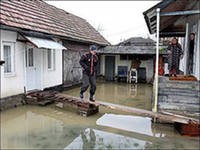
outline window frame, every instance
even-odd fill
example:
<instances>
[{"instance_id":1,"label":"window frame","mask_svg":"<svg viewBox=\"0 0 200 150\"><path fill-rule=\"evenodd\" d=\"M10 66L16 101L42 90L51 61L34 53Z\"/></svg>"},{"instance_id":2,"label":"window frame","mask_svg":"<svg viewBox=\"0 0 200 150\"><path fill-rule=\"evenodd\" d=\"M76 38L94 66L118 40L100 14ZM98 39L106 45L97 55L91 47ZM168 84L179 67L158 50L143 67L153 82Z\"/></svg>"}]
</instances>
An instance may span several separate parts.
<instances>
[{"instance_id":1,"label":"window frame","mask_svg":"<svg viewBox=\"0 0 200 150\"><path fill-rule=\"evenodd\" d=\"M3 61L5 61L4 68L4 72L3 70L5 77L8 77L15 76L15 42L9 42L5 41L7 42L2 42L3 56L3 60L5 56L4 55L4 46L10 46L11 54L10 53L11 57L11 72L5 72L5 68L6 60Z\"/></svg>"}]
</instances>

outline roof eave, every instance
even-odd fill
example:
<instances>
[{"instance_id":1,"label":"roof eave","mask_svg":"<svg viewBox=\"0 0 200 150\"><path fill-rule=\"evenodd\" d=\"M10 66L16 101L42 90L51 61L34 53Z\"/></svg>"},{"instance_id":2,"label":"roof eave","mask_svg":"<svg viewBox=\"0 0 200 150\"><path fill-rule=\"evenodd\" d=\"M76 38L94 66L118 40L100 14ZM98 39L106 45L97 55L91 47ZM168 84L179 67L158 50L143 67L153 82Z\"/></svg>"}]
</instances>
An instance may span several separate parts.
<instances>
[{"instance_id":1,"label":"roof eave","mask_svg":"<svg viewBox=\"0 0 200 150\"><path fill-rule=\"evenodd\" d=\"M103 46L107 46L111 44L107 41L107 43L96 42L94 41L87 40L77 39L69 37L59 35L46 33L47 32L42 32L26 29L17 27L5 25L1 24L0 29L6 30L13 31L26 34L35 34L35 36L44 37L59 38L64 40L68 40L78 42L89 44L97 44Z\"/></svg>"}]
</instances>

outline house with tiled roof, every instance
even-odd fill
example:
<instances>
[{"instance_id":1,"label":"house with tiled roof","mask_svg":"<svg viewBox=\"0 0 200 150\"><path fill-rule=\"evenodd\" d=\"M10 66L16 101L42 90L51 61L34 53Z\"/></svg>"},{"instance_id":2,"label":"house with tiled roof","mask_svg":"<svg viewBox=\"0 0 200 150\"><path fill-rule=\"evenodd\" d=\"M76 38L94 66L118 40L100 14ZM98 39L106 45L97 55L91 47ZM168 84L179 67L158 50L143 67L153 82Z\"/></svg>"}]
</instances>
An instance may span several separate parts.
<instances>
[{"instance_id":1,"label":"house with tiled roof","mask_svg":"<svg viewBox=\"0 0 200 150\"><path fill-rule=\"evenodd\" d=\"M63 10L59 9L40 0L28 1L4 0L0 0L0 44L1 42L0 60L6 61L1 67L1 77L0 96L3 98L24 93L24 91L28 91L38 89L42 90L43 89L60 85L68 81L80 80L81 76L81 69L79 64L77 63L80 55L86 51L91 44L95 44L99 47L104 47L110 43L84 19Z\"/></svg>"}]
</instances>

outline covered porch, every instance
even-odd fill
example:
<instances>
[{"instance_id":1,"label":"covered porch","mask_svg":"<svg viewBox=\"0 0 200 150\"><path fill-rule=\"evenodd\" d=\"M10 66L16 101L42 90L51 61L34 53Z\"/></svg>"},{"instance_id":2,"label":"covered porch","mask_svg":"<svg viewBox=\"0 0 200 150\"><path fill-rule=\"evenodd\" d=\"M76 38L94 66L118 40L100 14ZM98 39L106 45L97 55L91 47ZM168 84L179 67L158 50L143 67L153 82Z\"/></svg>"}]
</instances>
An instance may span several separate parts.
<instances>
[{"instance_id":1,"label":"covered porch","mask_svg":"<svg viewBox=\"0 0 200 150\"><path fill-rule=\"evenodd\" d=\"M200 48L200 1L196 0L191 1L185 0L163 0L163 1L154 6L143 13L147 26L149 30L150 34L155 34L157 30L156 24L157 22L156 9L160 7L160 14L159 35L160 37L159 42L168 42L170 41L172 37L177 37L179 41L178 41L181 45L184 52L183 57L183 58L180 62L179 68L181 72L185 75L192 75L198 79L196 80L200 80L200 63L199 65ZM190 34L194 34L194 43L192 51L191 48L190 40L191 42ZM191 52L192 54L192 62L190 62L191 60ZM190 66L188 65L192 65L190 70L189 71Z\"/></svg>"},{"instance_id":2,"label":"covered porch","mask_svg":"<svg viewBox=\"0 0 200 150\"><path fill-rule=\"evenodd\" d=\"M180 62L179 69L184 75L178 75L178 77L169 78L167 77L158 77L158 83L154 82L154 89L158 88L158 91L156 95L156 90L153 91L153 100L155 97L154 104L156 109L158 106L158 111L170 111L179 114L198 116L200 113L199 109L200 103L199 91L200 69L199 59L200 53L200 5L200 1L196 0L191 1L185 0L164 0L159 3L153 7L149 9L143 13L150 33L153 34L157 32L157 36L160 37L159 42L164 40L169 42L172 37L177 37L184 51L183 58ZM191 49L191 34L195 34L194 35L193 49Z\"/></svg>"}]
</instances>

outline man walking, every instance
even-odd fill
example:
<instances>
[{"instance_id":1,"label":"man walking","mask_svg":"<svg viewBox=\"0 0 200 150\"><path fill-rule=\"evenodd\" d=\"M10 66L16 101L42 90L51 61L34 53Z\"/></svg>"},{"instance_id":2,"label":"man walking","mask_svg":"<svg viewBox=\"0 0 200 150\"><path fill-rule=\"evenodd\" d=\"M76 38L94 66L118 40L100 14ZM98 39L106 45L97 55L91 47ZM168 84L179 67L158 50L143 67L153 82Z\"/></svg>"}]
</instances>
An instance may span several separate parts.
<instances>
[{"instance_id":1,"label":"man walking","mask_svg":"<svg viewBox=\"0 0 200 150\"><path fill-rule=\"evenodd\" d=\"M97 49L95 45L91 45L89 49L89 53L87 53L81 56L80 63L81 67L82 65L83 71L82 86L80 92L80 98L83 99L84 97L84 93L88 88L90 83L90 96L89 100L94 102L94 96L96 89L96 67L98 62L98 58L96 54L95 55L95 50Z\"/></svg>"}]
</instances>

